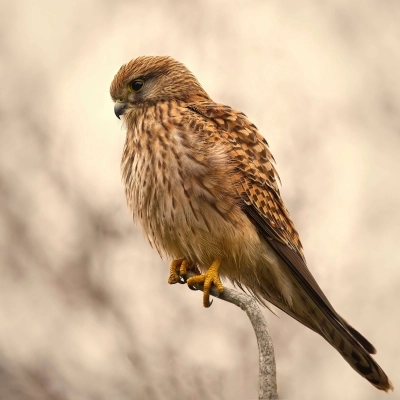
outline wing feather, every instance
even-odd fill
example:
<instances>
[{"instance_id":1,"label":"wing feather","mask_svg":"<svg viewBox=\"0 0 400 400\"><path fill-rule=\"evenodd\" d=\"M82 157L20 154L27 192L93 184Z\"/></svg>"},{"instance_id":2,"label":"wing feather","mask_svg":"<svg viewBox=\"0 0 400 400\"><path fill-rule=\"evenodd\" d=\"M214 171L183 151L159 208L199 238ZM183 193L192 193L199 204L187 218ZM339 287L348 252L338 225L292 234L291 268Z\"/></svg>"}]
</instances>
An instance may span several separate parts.
<instances>
[{"instance_id":1,"label":"wing feather","mask_svg":"<svg viewBox=\"0 0 400 400\"><path fill-rule=\"evenodd\" d=\"M342 318L338 315L308 269L299 236L281 197L278 185L279 177L274 164L274 159L268 147L268 143L258 131L255 125L250 122L245 115L227 106L208 102L188 106L191 110L213 121L224 139L230 142L232 148L231 153L242 175L240 194L243 201L243 210L257 228L259 232L268 242L285 262L295 279L303 288L307 294L328 318L333 321L344 330L350 332L353 336L368 352L372 353L376 351L372 344L353 328ZM297 319L296 315L289 311L290 314Z\"/></svg>"}]
</instances>

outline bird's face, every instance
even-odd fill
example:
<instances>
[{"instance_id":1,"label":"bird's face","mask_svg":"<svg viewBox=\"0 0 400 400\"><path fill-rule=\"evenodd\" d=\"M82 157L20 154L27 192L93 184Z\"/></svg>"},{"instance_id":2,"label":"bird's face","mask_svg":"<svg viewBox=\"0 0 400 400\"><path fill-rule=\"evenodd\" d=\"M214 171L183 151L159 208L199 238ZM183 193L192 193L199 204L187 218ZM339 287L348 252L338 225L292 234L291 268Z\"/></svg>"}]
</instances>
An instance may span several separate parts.
<instances>
[{"instance_id":1,"label":"bird's face","mask_svg":"<svg viewBox=\"0 0 400 400\"><path fill-rule=\"evenodd\" d=\"M122 115L145 104L155 103L159 101L177 100L185 102L206 101L210 99L196 79L184 65L169 57L158 57L139 57L122 66L114 78L110 88L110 93L112 98L115 103L114 109L115 113L118 118Z\"/></svg>"}]
</instances>

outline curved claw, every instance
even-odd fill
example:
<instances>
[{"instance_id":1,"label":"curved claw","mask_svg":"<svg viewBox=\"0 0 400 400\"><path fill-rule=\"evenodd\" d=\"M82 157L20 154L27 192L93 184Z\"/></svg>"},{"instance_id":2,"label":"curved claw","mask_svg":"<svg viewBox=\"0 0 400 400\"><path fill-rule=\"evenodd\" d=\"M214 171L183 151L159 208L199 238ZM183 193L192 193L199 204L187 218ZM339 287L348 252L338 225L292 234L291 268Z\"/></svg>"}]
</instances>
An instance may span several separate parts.
<instances>
[{"instance_id":1,"label":"curved claw","mask_svg":"<svg viewBox=\"0 0 400 400\"><path fill-rule=\"evenodd\" d=\"M173 275L171 274L168 280L168 283L171 284L181 283L180 280L179 276L175 275Z\"/></svg>"},{"instance_id":2,"label":"curved claw","mask_svg":"<svg viewBox=\"0 0 400 400\"><path fill-rule=\"evenodd\" d=\"M181 284L185 284L187 281L187 271L191 264L189 260L183 259L178 259L176 260L172 260L170 266L170 275L168 281L169 284L174 284L178 283Z\"/></svg>"},{"instance_id":3,"label":"curved claw","mask_svg":"<svg viewBox=\"0 0 400 400\"><path fill-rule=\"evenodd\" d=\"M187 282L189 287L198 284L203 284L203 305L207 308L211 306L212 300L210 303L210 290L212 285L214 285L219 293L223 293L224 289L219 277L218 271L221 264L221 260L217 259L211 265L205 274L193 276L189 278Z\"/></svg>"},{"instance_id":4,"label":"curved claw","mask_svg":"<svg viewBox=\"0 0 400 400\"><path fill-rule=\"evenodd\" d=\"M192 285L188 285L188 287L189 289L194 291L198 291L199 289Z\"/></svg>"},{"instance_id":5,"label":"curved claw","mask_svg":"<svg viewBox=\"0 0 400 400\"><path fill-rule=\"evenodd\" d=\"M213 303L213 299L211 299L208 305L203 305L205 306L203 307L210 308Z\"/></svg>"}]
</instances>

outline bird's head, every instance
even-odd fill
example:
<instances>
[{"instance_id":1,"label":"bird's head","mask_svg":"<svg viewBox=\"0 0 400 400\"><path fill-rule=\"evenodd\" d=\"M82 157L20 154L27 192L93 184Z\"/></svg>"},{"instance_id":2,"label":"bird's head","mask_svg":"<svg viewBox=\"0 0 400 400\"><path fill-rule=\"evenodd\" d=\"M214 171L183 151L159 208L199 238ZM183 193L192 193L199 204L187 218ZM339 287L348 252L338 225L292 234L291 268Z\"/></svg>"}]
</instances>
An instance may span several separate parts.
<instances>
[{"instance_id":1,"label":"bird's head","mask_svg":"<svg viewBox=\"0 0 400 400\"><path fill-rule=\"evenodd\" d=\"M114 110L118 118L126 112L145 103L151 104L159 101L170 100L177 100L189 103L199 101L206 101L210 99L193 74L181 63L167 56L143 56L132 60L128 63L122 66L113 79L110 89L110 93L112 98L115 103Z\"/></svg>"}]
</instances>

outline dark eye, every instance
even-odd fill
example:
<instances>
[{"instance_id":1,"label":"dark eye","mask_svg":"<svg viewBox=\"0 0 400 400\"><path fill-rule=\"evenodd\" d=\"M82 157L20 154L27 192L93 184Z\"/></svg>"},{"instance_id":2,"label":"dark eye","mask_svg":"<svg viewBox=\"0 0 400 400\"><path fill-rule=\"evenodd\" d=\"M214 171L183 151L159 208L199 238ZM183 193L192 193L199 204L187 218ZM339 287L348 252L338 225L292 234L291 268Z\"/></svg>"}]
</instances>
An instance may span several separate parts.
<instances>
[{"instance_id":1,"label":"dark eye","mask_svg":"<svg viewBox=\"0 0 400 400\"><path fill-rule=\"evenodd\" d=\"M140 79L138 79L129 83L129 89L133 92L138 92L142 89L144 85L144 81Z\"/></svg>"}]
</instances>

